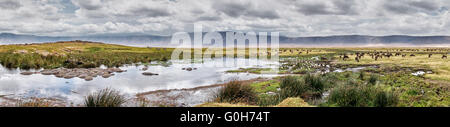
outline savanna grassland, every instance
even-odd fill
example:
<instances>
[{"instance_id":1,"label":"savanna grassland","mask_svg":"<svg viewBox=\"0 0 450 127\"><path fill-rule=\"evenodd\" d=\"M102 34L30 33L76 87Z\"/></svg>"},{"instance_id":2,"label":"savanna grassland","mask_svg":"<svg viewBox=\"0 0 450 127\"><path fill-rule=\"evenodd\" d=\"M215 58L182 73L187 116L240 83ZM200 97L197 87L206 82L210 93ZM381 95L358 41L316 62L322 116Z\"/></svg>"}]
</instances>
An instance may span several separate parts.
<instances>
[{"instance_id":1,"label":"savanna grassland","mask_svg":"<svg viewBox=\"0 0 450 127\"><path fill-rule=\"evenodd\" d=\"M5 45L0 45L0 62L4 67L9 68L34 69L42 68L49 69L62 67L69 68L88 68L99 67L100 65L104 65L108 67L118 67L125 64L138 63L148 63L152 61L164 61L168 60L173 49L167 48L149 48L133 47L118 45L92 42L74 41L72 42L62 42L38 44Z\"/></svg>"},{"instance_id":2,"label":"savanna grassland","mask_svg":"<svg viewBox=\"0 0 450 127\"><path fill-rule=\"evenodd\" d=\"M225 85L213 96L211 101L197 106L202 107L446 107L450 106L450 66L449 61L446 57L450 51L450 48L281 48L275 52L265 51L258 54L270 55L278 53L280 57L280 69L277 73L281 75L274 78L247 83L240 81L233 81ZM110 67L119 67L126 64L139 63L149 63L153 61L168 61L174 48L134 47L91 42L74 41L72 42L64 42L37 44L7 45L0 45L0 64L7 68L33 69L44 68L48 69L55 68L94 68L103 65ZM91 95L86 98L86 106L92 106L96 107L109 106L118 107L127 100L120 96L120 91L107 89ZM260 74L271 69L254 67L227 71L224 73L251 73ZM33 105L40 105L39 100L28 104ZM239 52L245 52L245 57L249 56L248 52L235 49ZM204 49L202 54L213 54ZM224 54L228 53L223 49ZM237 57L235 52L233 56Z\"/></svg>"},{"instance_id":3,"label":"savanna grassland","mask_svg":"<svg viewBox=\"0 0 450 127\"><path fill-rule=\"evenodd\" d=\"M449 48L285 48L279 50L280 60L282 64L280 68L279 74L290 74L290 76L283 76L262 82L256 82L250 85L253 89L246 91L252 93L254 99L236 99L233 101L225 101L219 98L215 101L222 105L224 102L235 103L240 105L269 106L276 106L282 103L283 100L293 98L299 99L297 103L303 103L307 102L307 106L344 107L428 107L441 106L448 107L450 104L450 67L449 60L446 58L450 50ZM260 73L268 68L241 68L237 70L229 70L228 73ZM243 98L234 93L220 92L217 96L224 98L221 96L229 97L234 94L233 98ZM228 89L232 89L232 87L224 87L223 90ZM235 90L246 90L241 88L234 88ZM237 100L247 100L242 102ZM216 106L213 102L211 106Z\"/></svg>"}]
</instances>

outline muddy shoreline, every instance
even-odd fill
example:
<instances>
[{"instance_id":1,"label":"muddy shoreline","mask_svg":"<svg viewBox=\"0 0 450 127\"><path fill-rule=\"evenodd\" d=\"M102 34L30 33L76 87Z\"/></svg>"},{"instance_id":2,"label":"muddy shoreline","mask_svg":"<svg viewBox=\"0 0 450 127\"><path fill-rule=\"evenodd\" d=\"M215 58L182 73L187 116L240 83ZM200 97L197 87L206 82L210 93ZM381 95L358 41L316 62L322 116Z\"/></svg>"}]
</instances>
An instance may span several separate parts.
<instances>
[{"instance_id":1,"label":"muddy shoreline","mask_svg":"<svg viewBox=\"0 0 450 127\"><path fill-rule=\"evenodd\" d=\"M214 95L218 89L227 84L228 83L222 83L218 84L214 84L210 85L191 88L176 89L162 90L150 91L136 94L134 101L138 101L145 100L151 104L150 106L159 106L159 107L163 106L186 107L190 107L207 102L212 101ZM261 82L270 80L272 78L256 78L248 80L239 80L244 85L249 85L256 82Z\"/></svg>"}]
</instances>

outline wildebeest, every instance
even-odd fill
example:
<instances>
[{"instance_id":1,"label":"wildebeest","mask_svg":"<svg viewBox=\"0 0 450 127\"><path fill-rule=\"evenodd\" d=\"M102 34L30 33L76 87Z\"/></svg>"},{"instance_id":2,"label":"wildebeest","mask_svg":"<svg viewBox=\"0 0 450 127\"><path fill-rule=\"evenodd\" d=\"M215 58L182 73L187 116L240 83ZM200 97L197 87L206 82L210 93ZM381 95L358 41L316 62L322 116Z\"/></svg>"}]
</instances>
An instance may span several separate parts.
<instances>
[{"instance_id":1,"label":"wildebeest","mask_svg":"<svg viewBox=\"0 0 450 127\"><path fill-rule=\"evenodd\" d=\"M357 57L359 56L355 57L355 59L358 63L359 61L359 57Z\"/></svg>"},{"instance_id":2,"label":"wildebeest","mask_svg":"<svg viewBox=\"0 0 450 127\"><path fill-rule=\"evenodd\" d=\"M442 59L445 59L443 58L447 59L447 55L443 54Z\"/></svg>"},{"instance_id":3,"label":"wildebeest","mask_svg":"<svg viewBox=\"0 0 450 127\"><path fill-rule=\"evenodd\" d=\"M430 54L429 53L428 58L432 58L430 57L434 54Z\"/></svg>"},{"instance_id":4,"label":"wildebeest","mask_svg":"<svg viewBox=\"0 0 450 127\"><path fill-rule=\"evenodd\" d=\"M412 54L409 56L413 57L416 55Z\"/></svg>"},{"instance_id":5,"label":"wildebeest","mask_svg":"<svg viewBox=\"0 0 450 127\"><path fill-rule=\"evenodd\" d=\"M345 55L344 54L343 60L349 59L349 56Z\"/></svg>"}]
</instances>

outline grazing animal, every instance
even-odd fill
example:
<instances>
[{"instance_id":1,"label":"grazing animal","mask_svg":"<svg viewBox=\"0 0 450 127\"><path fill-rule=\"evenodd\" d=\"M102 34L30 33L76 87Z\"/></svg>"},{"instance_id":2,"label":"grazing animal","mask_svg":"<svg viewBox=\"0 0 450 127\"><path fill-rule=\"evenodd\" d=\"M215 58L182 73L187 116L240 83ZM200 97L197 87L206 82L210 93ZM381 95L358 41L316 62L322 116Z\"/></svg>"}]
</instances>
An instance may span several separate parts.
<instances>
[{"instance_id":1,"label":"grazing animal","mask_svg":"<svg viewBox=\"0 0 450 127\"><path fill-rule=\"evenodd\" d=\"M406 54L402 54L402 57L406 57Z\"/></svg>"},{"instance_id":2,"label":"grazing animal","mask_svg":"<svg viewBox=\"0 0 450 127\"><path fill-rule=\"evenodd\" d=\"M349 59L349 56L345 55L344 54L343 60Z\"/></svg>"},{"instance_id":3,"label":"grazing animal","mask_svg":"<svg viewBox=\"0 0 450 127\"><path fill-rule=\"evenodd\" d=\"M412 54L409 56L413 57L416 55Z\"/></svg>"},{"instance_id":4,"label":"grazing animal","mask_svg":"<svg viewBox=\"0 0 450 127\"><path fill-rule=\"evenodd\" d=\"M430 57L434 54L430 54L429 53L428 58L432 58Z\"/></svg>"},{"instance_id":5,"label":"grazing animal","mask_svg":"<svg viewBox=\"0 0 450 127\"><path fill-rule=\"evenodd\" d=\"M380 56L378 55L375 56L375 61L377 61Z\"/></svg>"},{"instance_id":6,"label":"grazing animal","mask_svg":"<svg viewBox=\"0 0 450 127\"><path fill-rule=\"evenodd\" d=\"M443 60L444 58L447 59L447 55L444 54L442 57Z\"/></svg>"},{"instance_id":7,"label":"grazing animal","mask_svg":"<svg viewBox=\"0 0 450 127\"><path fill-rule=\"evenodd\" d=\"M355 57L355 59L358 63L359 62L359 58L357 57Z\"/></svg>"}]
</instances>

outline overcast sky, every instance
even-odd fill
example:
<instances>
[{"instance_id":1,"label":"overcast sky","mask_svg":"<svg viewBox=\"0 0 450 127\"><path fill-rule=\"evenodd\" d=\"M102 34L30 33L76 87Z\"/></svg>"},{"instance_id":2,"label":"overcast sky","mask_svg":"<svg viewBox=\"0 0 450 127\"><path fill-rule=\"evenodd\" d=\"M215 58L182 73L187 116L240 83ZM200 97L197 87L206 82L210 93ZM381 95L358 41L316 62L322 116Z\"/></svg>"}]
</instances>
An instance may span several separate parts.
<instances>
[{"instance_id":1,"label":"overcast sky","mask_svg":"<svg viewBox=\"0 0 450 127\"><path fill-rule=\"evenodd\" d=\"M220 0L0 0L0 32L55 36L70 36L108 34L146 34L169 35L174 32L191 31L194 23L202 24L206 31L279 31L282 35L295 36L311 36L344 35L356 34L361 35L450 35L450 20L449 16L450 0L236 0L230 1Z\"/></svg>"}]
</instances>

